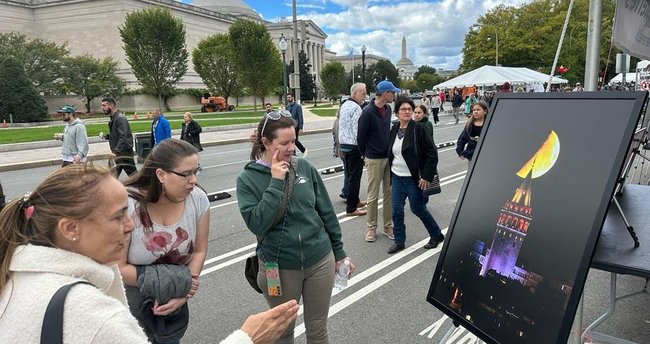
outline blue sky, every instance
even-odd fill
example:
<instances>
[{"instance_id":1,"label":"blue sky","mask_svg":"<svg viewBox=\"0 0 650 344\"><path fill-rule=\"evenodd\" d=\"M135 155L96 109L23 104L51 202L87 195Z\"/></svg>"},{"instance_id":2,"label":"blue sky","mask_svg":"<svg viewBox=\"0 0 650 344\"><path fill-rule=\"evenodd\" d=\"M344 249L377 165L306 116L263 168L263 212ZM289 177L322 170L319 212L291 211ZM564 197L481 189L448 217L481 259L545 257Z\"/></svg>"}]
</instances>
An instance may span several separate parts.
<instances>
[{"instance_id":1,"label":"blue sky","mask_svg":"<svg viewBox=\"0 0 650 344\"><path fill-rule=\"evenodd\" d=\"M340 55L347 55L352 48L359 55L362 44L367 46L367 54L375 54L388 58L395 64L401 57L401 36L407 36L407 56L417 65L429 65L437 68L456 69L462 61L461 51L465 34L478 17L499 4L516 5L534 0L423 0L419 1L405 0L296 0L298 19L311 19L327 34L326 47ZM242 0L264 18L273 22L283 17L292 18L292 0Z\"/></svg>"}]
</instances>

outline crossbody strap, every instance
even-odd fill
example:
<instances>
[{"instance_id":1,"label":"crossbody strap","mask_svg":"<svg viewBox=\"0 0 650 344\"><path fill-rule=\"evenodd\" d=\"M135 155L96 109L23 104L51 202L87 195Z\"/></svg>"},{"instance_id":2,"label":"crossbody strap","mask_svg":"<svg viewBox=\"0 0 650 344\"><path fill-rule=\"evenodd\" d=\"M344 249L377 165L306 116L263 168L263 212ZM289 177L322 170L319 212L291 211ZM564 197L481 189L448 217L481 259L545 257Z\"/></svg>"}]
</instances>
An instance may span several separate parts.
<instances>
[{"instance_id":1,"label":"crossbody strap","mask_svg":"<svg viewBox=\"0 0 650 344\"><path fill-rule=\"evenodd\" d=\"M277 225L284 216L290 197L292 193L293 187L295 183L298 160L294 157L292 157L290 167L285 177L285 180L281 202L272 225L269 228L264 235L257 237L258 247L266 237L271 229Z\"/></svg>"},{"instance_id":2,"label":"crossbody strap","mask_svg":"<svg viewBox=\"0 0 650 344\"><path fill-rule=\"evenodd\" d=\"M41 332L40 343L43 344L63 344L63 327L64 303L68 293L72 287L78 284L85 284L92 285L91 283L84 281L79 281L66 285L65 285L58 289L49 302L45 313Z\"/></svg>"}]
</instances>

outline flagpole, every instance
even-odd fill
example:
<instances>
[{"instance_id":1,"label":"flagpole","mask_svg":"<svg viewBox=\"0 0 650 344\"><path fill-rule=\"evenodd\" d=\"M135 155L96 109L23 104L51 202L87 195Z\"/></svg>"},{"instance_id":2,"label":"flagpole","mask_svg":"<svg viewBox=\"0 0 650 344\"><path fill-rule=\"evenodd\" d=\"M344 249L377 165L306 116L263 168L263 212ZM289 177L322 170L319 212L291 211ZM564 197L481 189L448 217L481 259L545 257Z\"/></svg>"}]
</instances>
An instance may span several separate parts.
<instances>
[{"instance_id":1,"label":"flagpole","mask_svg":"<svg viewBox=\"0 0 650 344\"><path fill-rule=\"evenodd\" d=\"M354 62L354 56L352 53L352 84L356 83L355 82L354 69L355 69Z\"/></svg>"}]
</instances>

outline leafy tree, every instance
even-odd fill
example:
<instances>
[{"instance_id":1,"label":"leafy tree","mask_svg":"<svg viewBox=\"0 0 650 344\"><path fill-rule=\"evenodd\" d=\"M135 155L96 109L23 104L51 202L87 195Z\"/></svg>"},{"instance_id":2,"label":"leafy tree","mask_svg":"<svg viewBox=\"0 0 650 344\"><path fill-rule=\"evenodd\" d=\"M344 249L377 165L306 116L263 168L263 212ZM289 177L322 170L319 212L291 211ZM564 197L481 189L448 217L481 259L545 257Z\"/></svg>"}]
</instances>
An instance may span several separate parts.
<instances>
[{"instance_id":1,"label":"leafy tree","mask_svg":"<svg viewBox=\"0 0 650 344\"><path fill-rule=\"evenodd\" d=\"M6 57L0 61L0 115L4 119L8 121L11 114L15 122L35 122L47 120L47 108L44 100L39 96L38 92L27 75L20 62L15 57Z\"/></svg>"},{"instance_id":2,"label":"leafy tree","mask_svg":"<svg viewBox=\"0 0 650 344\"><path fill-rule=\"evenodd\" d=\"M433 67L427 65L423 65L418 68L418 69L414 74L414 79L417 79L419 75L424 74L436 75L436 69Z\"/></svg>"},{"instance_id":3,"label":"leafy tree","mask_svg":"<svg viewBox=\"0 0 650 344\"><path fill-rule=\"evenodd\" d=\"M234 54L234 60L240 75L242 84L247 87L249 92L253 95L257 97L263 98L269 94L277 84L277 80L281 79L282 65L279 52L276 48L265 25L248 20L239 19L229 27L229 35ZM257 104L256 99L253 106L256 111Z\"/></svg>"},{"instance_id":4,"label":"leafy tree","mask_svg":"<svg viewBox=\"0 0 650 344\"><path fill-rule=\"evenodd\" d=\"M438 82L441 78L437 77L432 74L425 73L418 75L418 77L411 81L411 91L418 92L423 92L427 90L427 89L431 90Z\"/></svg>"},{"instance_id":5,"label":"leafy tree","mask_svg":"<svg viewBox=\"0 0 650 344\"><path fill-rule=\"evenodd\" d=\"M300 95L301 99L313 99L314 95L314 85L313 74L310 73L311 65L307 56L305 52L301 50L299 53L299 62L300 84ZM291 60L287 66L287 71L294 71L294 60Z\"/></svg>"},{"instance_id":6,"label":"leafy tree","mask_svg":"<svg viewBox=\"0 0 650 344\"><path fill-rule=\"evenodd\" d=\"M389 80L394 83L398 83L399 77L399 73L396 67L388 60L381 60L376 63L369 66L366 71L366 78L371 82L367 84L369 92L374 92L376 84L383 80Z\"/></svg>"},{"instance_id":7,"label":"leafy tree","mask_svg":"<svg viewBox=\"0 0 650 344\"><path fill-rule=\"evenodd\" d=\"M90 112L90 103L94 98L109 95L118 98L122 96L126 89L126 84L124 80L116 74L118 67L118 63L110 58L105 58L101 60L88 55L83 55L67 59L63 75L64 82L62 86L63 90L77 94L81 100L84 100L87 112Z\"/></svg>"},{"instance_id":8,"label":"leafy tree","mask_svg":"<svg viewBox=\"0 0 650 344\"><path fill-rule=\"evenodd\" d=\"M320 75L321 84L325 93L326 97L334 97L338 95L347 93L345 89L346 83L346 74L343 65L339 62L334 61L326 64L321 70Z\"/></svg>"},{"instance_id":9,"label":"leafy tree","mask_svg":"<svg viewBox=\"0 0 650 344\"><path fill-rule=\"evenodd\" d=\"M20 62L27 76L36 87L38 91L47 94L55 93L56 88L56 81L60 77L63 61L69 52L65 44L59 45L39 39L30 40L26 35L13 32L9 33L0 33L0 60L7 57L13 57Z\"/></svg>"},{"instance_id":10,"label":"leafy tree","mask_svg":"<svg viewBox=\"0 0 650 344\"><path fill-rule=\"evenodd\" d=\"M166 101L169 96L174 95L174 87L185 74L187 70L188 53L186 49L185 38L185 30L182 19L173 17L169 10L157 7L154 7L128 13L124 25L119 30L124 46L127 61L130 65L135 76L147 92L158 96L160 107L164 96Z\"/></svg>"},{"instance_id":11,"label":"leafy tree","mask_svg":"<svg viewBox=\"0 0 650 344\"><path fill-rule=\"evenodd\" d=\"M233 48L230 40L228 34L214 34L200 41L192 53L192 61L194 66L194 70L200 75L210 92L223 96L226 100L232 95L236 88L240 87L238 72L235 63Z\"/></svg>"}]
</instances>

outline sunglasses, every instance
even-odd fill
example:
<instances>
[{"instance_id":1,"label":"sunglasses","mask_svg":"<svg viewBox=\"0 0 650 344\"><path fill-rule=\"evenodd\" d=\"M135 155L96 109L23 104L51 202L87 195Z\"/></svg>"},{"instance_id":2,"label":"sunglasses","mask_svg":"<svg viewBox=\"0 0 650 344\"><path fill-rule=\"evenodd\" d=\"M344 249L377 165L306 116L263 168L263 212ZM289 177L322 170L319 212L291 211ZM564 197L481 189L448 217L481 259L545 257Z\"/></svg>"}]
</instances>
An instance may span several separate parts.
<instances>
[{"instance_id":1,"label":"sunglasses","mask_svg":"<svg viewBox=\"0 0 650 344\"><path fill-rule=\"evenodd\" d=\"M278 120L283 117L286 117L291 118L292 116L290 112L286 110L274 110L276 111L272 111L265 114L265 120L262 129L260 133L260 138L263 137L264 131L266 126L269 119L274 120Z\"/></svg>"},{"instance_id":2,"label":"sunglasses","mask_svg":"<svg viewBox=\"0 0 650 344\"><path fill-rule=\"evenodd\" d=\"M197 169L184 173L177 172L173 171L167 171L181 177L183 177L190 180L191 176L198 176L202 171L202 167L199 166Z\"/></svg>"}]
</instances>

